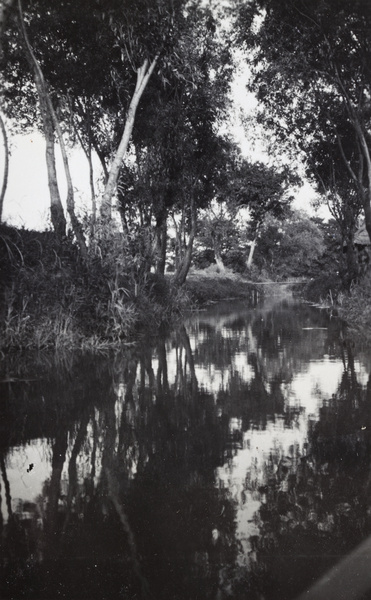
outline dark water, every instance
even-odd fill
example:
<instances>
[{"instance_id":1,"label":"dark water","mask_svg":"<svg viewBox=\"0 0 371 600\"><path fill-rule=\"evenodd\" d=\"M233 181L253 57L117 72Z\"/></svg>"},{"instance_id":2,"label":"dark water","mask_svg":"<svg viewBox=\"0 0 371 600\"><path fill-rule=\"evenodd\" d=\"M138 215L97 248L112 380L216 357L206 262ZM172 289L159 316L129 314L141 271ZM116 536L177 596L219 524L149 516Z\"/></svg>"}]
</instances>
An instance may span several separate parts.
<instances>
[{"instance_id":1,"label":"dark water","mask_svg":"<svg viewBox=\"0 0 371 600\"><path fill-rule=\"evenodd\" d=\"M115 354L98 357L70 355L28 357L3 360L1 379L1 598L53 599L85 599L224 600L291 600L371 534L371 392L370 385L371 353L361 352L343 338L340 321L310 306L270 299L265 306L251 309L244 303L219 304L195 316L165 337L145 341Z\"/></svg>"}]
</instances>

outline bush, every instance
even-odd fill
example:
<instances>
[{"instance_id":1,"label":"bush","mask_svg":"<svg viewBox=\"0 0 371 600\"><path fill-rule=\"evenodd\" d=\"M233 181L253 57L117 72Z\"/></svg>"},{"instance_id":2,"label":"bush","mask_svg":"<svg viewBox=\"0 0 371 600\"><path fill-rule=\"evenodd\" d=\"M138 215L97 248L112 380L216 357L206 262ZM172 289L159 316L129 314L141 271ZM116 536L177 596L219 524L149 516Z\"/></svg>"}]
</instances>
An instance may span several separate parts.
<instances>
[{"instance_id":1,"label":"bush","mask_svg":"<svg viewBox=\"0 0 371 600\"><path fill-rule=\"evenodd\" d=\"M245 253L239 250L231 250L223 254L223 260L226 267L237 273L244 273L246 270L246 257Z\"/></svg>"},{"instance_id":2,"label":"bush","mask_svg":"<svg viewBox=\"0 0 371 600\"><path fill-rule=\"evenodd\" d=\"M250 298L255 290L254 286L239 276L232 273L226 274L216 272L216 265L213 265L206 270L198 273L191 273L188 277L184 287L192 303L199 305L210 302L214 302L230 298Z\"/></svg>"},{"instance_id":3,"label":"bush","mask_svg":"<svg viewBox=\"0 0 371 600\"><path fill-rule=\"evenodd\" d=\"M211 264L215 264L215 260L214 251L210 249L203 250L194 252L193 263L196 269L205 269L211 265Z\"/></svg>"},{"instance_id":4,"label":"bush","mask_svg":"<svg viewBox=\"0 0 371 600\"><path fill-rule=\"evenodd\" d=\"M339 295L343 289L343 285L340 277L337 273L331 272L325 272L322 274L312 278L302 289L303 296L308 300L312 302L326 302L330 301L331 303L336 302Z\"/></svg>"},{"instance_id":5,"label":"bush","mask_svg":"<svg viewBox=\"0 0 371 600\"><path fill-rule=\"evenodd\" d=\"M80 261L78 251L70 239L58 245L53 232L31 232L2 226L0 230L0 271L4 285L0 299L0 349L5 350L18 348L71 347L103 347L116 344L135 333L142 324L152 330L162 322L167 321L184 309L185 299L170 287L165 277L148 273L145 255L138 255L114 232L108 233L91 245L88 263L84 264Z\"/></svg>"},{"instance_id":6,"label":"bush","mask_svg":"<svg viewBox=\"0 0 371 600\"><path fill-rule=\"evenodd\" d=\"M349 293L341 299L340 314L347 322L351 328L355 329L359 332L369 341L371 341L371 275L369 272L360 283L353 285Z\"/></svg>"}]
</instances>

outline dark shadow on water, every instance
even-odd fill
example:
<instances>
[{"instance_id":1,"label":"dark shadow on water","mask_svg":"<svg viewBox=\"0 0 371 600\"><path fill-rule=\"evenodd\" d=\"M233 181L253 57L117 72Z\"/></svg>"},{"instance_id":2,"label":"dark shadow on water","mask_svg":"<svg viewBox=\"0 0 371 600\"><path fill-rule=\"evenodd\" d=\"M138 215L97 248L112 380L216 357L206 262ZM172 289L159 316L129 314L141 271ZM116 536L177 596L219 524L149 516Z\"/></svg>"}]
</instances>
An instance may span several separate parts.
<instances>
[{"instance_id":1,"label":"dark shadow on water","mask_svg":"<svg viewBox=\"0 0 371 600\"><path fill-rule=\"evenodd\" d=\"M33 356L3 361L0 379L1 563L1 597L9 599L108 599L203 600L207 599L292 600L371 533L369 501L371 479L370 460L371 397L366 358L344 339L341 323L315 308L286 300L251 309L242 302L217 305L196 315L168 335L107 356L72 355L52 357Z\"/></svg>"}]
</instances>

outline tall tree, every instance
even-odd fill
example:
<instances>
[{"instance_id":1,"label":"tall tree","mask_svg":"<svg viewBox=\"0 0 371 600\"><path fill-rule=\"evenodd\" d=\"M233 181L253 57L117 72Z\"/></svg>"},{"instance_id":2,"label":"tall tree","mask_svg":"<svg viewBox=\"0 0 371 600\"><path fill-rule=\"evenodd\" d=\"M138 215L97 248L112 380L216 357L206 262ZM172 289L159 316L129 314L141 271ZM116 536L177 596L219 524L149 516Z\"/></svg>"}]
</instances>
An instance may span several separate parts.
<instances>
[{"instance_id":1,"label":"tall tree","mask_svg":"<svg viewBox=\"0 0 371 600\"><path fill-rule=\"evenodd\" d=\"M184 0L158 0L154 3L147 0L119 2L115 0L104 2L93 0L66 1L53 6L43 0L26 4L22 30L24 44L39 97L45 98L41 103L43 129L47 132L50 173L52 169L52 136L55 128L63 151L63 145L57 128L63 120L66 130L72 119L71 110L79 110L79 124L83 119L84 137L89 130L89 140L106 166L106 184L102 199L102 211L106 217L110 215L112 197L115 192L123 157L127 149L139 101L159 59L171 51L172 39L176 37ZM10 61L6 75L11 83L7 93L9 115L20 114L15 100L22 91L15 80L21 78L27 81L26 91L32 96L34 89L27 75L16 43L9 34L7 42L8 57L18 59ZM99 132L108 120L113 142L108 146L110 154L99 145ZM71 190L66 159L63 155L69 191ZM93 116L98 120L87 128L86 119ZM84 111L82 107L86 98L90 99L89 110ZM52 207L58 205L54 189ZM28 109L22 104L22 109L25 113ZM47 101L46 90L50 94ZM49 109L50 117L44 107Z\"/></svg>"},{"instance_id":2,"label":"tall tree","mask_svg":"<svg viewBox=\"0 0 371 600\"><path fill-rule=\"evenodd\" d=\"M54 132L55 130L54 111L42 70L31 45L26 29L21 1L18 0L18 7L19 25L26 56L33 74L35 86L36 86L42 116L43 130L46 142L46 159L51 205L51 219L57 236L62 239L66 232L66 222L58 186L55 156Z\"/></svg>"},{"instance_id":3,"label":"tall tree","mask_svg":"<svg viewBox=\"0 0 371 600\"><path fill-rule=\"evenodd\" d=\"M252 163L245 159L238 158L227 185L227 192L229 203L233 203L237 207L246 207L249 211L250 218L249 227L251 240L249 254L246 261L247 268L251 267L258 237L267 215L282 219L284 218L293 199L293 186L299 184L299 180L296 174L292 172L287 166L279 170L258 162Z\"/></svg>"},{"instance_id":4,"label":"tall tree","mask_svg":"<svg viewBox=\"0 0 371 600\"><path fill-rule=\"evenodd\" d=\"M9 167L9 149L8 138L6 128L3 117L0 112L0 128L3 141L4 164L4 168L1 188L0 191L0 222L1 224L3 210L4 200L7 188L8 181Z\"/></svg>"},{"instance_id":5,"label":"tall tree","mask_svg":"<svg viewBox=\"0 0 371 600\"><path fill-rule=\"evenodd\" d=\"M287 0L257 0L251 3L244 2L239 17L239 38L253 53L252 65L254 73L253 87L267 110L262 118L274 128L279 143L295 141L297 147L306 157L317 153L318 143L321 139L337 144L343 165L362 204L368 232L371 240L371 142L369 133L370 125L370 72L371 42L369 34L371 23L371 13L368 0L314 0L310 2ZM317 172L313 170L312 175L318 181Z\"/></svg>"},{"instance_id":6,"label":"tall tree","mask_svg":"<svg viewBox=\"0 0 371 600\"><path fill-rule=\"evenodd\" d=\"M154 239L157 257L156 265L159 273L163 272L165 267L167 232L167 220L171 214L177 230L177 271L175 278L177 283L183 282L189 269L196 226L198 208L207 204L215 193L216 181L221 176L227 160L226 144L217 134L218 121L226 108L230 71L228 50L215 36L216 22L209 10L196 5L190 6L173 53L162 69L161 76L155 76L150 83L149 93L143 100L133 137L136 161L136 168L130 162L122 171L120 182L120 203L122 214L132 211L132 205L139 199L138 207L146 208L149 219L154 221Z\"/></svg>"}]
</instances>

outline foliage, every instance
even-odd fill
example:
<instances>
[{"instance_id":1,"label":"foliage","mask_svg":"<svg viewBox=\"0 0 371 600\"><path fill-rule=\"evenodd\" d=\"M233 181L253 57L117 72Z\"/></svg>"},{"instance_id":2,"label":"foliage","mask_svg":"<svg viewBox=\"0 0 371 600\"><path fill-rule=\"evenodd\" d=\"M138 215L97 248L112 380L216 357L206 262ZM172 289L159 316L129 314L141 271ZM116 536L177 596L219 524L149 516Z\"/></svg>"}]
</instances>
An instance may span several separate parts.
<instances>
[{"instance_id":1,"label":"foliage","mask_svg":"<svg viewBox=\"0 0 371 600\"><path fill-rule=\"evenodd\" d=\"M369 272L359 283L353 285L349 293L349 294L343 296L339 309L342 317L346 320L350 327L352 329L356 330L358 335L369 343L371 340L370 334L371 328L371 308L370 304L371 290L371 280Z\"/></svg>"},{"instance_id":2,"label":"foliage","mask_svg":"<svg viewBox=\"0 0 371 600\"><path fill-rule=\"evenodd\" d=\"M260 162L253 162L237 157L236 163L232 167L233 171L226 184L226 191L222 190L229 203L239 208L244 207L249 209L252 231L257 232L266 215L270 214L277 218L284 217L293 199L292 192L293 185L299 183L299 179L291 169L286 167L280 169L268 166Z\"/></svg>"},{"instance_id":3,"label":"foliage","mask_svg":"<svg viewBox=\"0 0 371 600\"><path fill-rule=\"evenodd\" d=\"M308 167L309 174L323 192L335 198L340 194L343 204L348 205L347 196L351 187L351 203L357 208L362 205L371 236L371 217L370 147L368 133L370 123L369 96L369 66L371 49L369 36L370 14L367 0L355 2L328 0L316 0L310 4L278 0L258 0L252 3L243 2L238 21L239 29L238 38L253 54L254 77L252 85L264 107L261 116L262 121L274 130L273 140L292 152L293 159L300 152Z\"/></svg>"},{"instance_id":4,"label":"foliage","mask_svg":"<svg viewBox=\"0 0 371 600\"><path fill-rule=\"evenodd\" d=\"M302 290L304 297L308 300L326 305L332 305L340 299L346 288L347 280L347 272L346 257L343 251L342 237L339 231L339 228L335 220L324 222L318 219L314 219L315 223L322 233L323 237L324 250L311 265L308 272L310 279L306 284Z\"/></svg>"},{"instance_id":5,"label":"foliage","mask_svg":"<svg viewBox=\"0 0 371 600\"><path fill-rule=\"evenodd\" d=\"M240 276L226 269L221 273L216 265L211 265L208 269L199 271L193 269L186 281L185 288L191 301L198 306L206 303L219 301L228 298L252 298L258 295L255 286L248 282Z\"/></svg>"},{"instance_id":6,"label":"foliage","mask_svg":"<svg viewBox=\"0 0 371 600\"><path fill-rule=\"evenodd\" d=\"M223 256L226 251L237 248L239 244L239 234L237 222L237 212L234 208L230 208L226 202L221 202L217 203L214 201L207 210L205 210L199 220L199 233L197 237L197 241L198 245L206 250L211 249L213 252L213 262L215 261L220 269L224 269L224 263Z\"/></svg>"},{"instance_id":7,"label":"foliage","mask_svg":"<svg viewBox=\"0 0 371 600\"><path fill-rule=\"evenodd\" d=\"M1 329L1 351L22 348L69 347L104 347L117 345L128 339L143 326L149 331L179 315L186 307L188 300L165 280L161 281L153 274L142 276L137 254L130 247L123 247L122 237L112 234L109 238L105 237L95 248L95 254L90 256L88 264L79 262L76 247L67 239L62 247L57 242L53 233L17 230L2 225L0 236L0 268L4 283L0 303Z\"/></svg>"},{"instance_id":8,"label":"foliage","mask_svg":"<svg viewBox=\"0 0 371 600\"><path fill-rule=\"evenodd\" d=\"M258 266L263 267L275 276L282 277L297 277L310 275L314 263L321 257L324 252L323 234L314 222L303 213L292 211L283 222L271 216L267 217L261 230L258 240L257 249L255 253L255 261Z\"/></svg>"}]
</instances>

